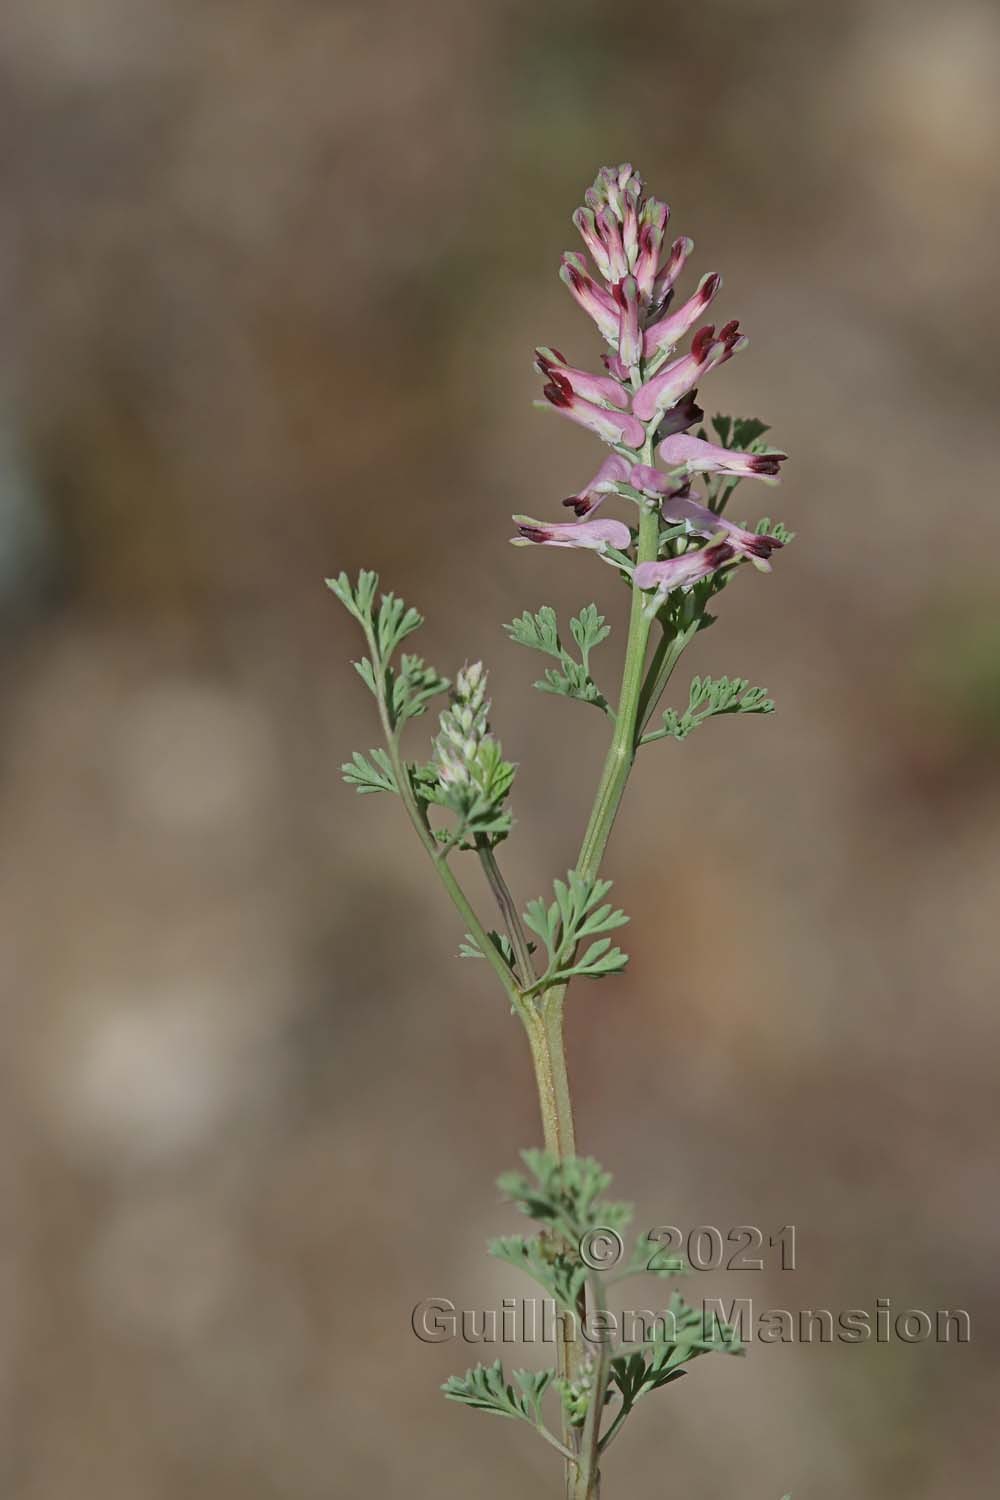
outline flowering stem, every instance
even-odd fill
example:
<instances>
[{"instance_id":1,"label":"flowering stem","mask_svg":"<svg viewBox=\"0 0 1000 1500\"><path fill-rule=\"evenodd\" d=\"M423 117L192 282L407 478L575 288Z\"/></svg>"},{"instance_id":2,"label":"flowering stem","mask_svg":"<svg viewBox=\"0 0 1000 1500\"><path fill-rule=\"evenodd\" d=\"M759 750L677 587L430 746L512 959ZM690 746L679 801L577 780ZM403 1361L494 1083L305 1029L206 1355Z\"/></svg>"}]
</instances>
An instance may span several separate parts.
<instances>
[{"instance_id":1,"label":"flowering stem","mask_svg":"<svg viewBox=\"0 0 1000 1500\"><path fill-rule=\"evenodd\" d=\"M630 620L621 691L614 731L595 800L577 862L577 870L583 878L592 880L597 876L634 760L640 697L643 689L645 661L651 622L646 613L646 600L641 590L633 589ZM638 563L655 560L658 552L659 518L657 509L643 508L640 519L637 558Z\"/></svg>"},{"instance_id":2,"label":"flowering stem","mask_svg":"<svg viewBox=\"0 0 1000 1500\"><path fill-rule=\"evenodd\" d=\"M635 757L638 719L650 625L642 592L634 589L620 698L613 735L577 865L578 872L587 879L596 878ZM539 1095L546 1149L558 1160L575 1153L575 1132L565 1053L564 1016L566 985L547 991L534 1015L526 1021ZM594 1412L583 1435L566 1420L564 1424L564 1443L580 1451L580 1459L566 1462L567 1495L573 1500L585 1500L598 1494L598 1443L606 1374L606 1362L596 1371L591 1393ZM638 561L652 561L657 557L659 537L658 511L648 508L640 515ZM580 1364L577 1345L570 1339L560 1347L560 1372L572 1381Z\"/></svg>"}]
</instances>

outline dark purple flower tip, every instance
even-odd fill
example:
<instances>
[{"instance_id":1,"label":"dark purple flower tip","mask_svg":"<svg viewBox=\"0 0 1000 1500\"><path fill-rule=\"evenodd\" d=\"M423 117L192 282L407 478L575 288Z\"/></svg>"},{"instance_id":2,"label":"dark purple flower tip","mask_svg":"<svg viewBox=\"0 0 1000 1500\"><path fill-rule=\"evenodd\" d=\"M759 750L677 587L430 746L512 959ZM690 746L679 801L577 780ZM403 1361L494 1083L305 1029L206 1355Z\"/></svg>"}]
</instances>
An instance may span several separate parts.
<instances>
[{"instance_id":1,"label":"dark purple flower tip","mask_svg":"<svg viewBox=\"0 0 1000 1500\"><path fill-rule=\"evenodd\" d=\"M561 505L573 509L577 517L582 519L596 507L597 502L588 497L574 495L563 500Z\"/></svg>"},{"instance_id":2,"label":"dark purple flower tip","mask_svg":"<svg viewBox=\"0 0 1000 1500\"><path fill-rule=\"evenodd\" d=\"M518 531L521 536L530 541L541 544L549 540L552 534L547 528L518 522Z\"/></svg>"},{"instance_id":3,"label":"dark purple flower tip","mask_svg":"<svg viewBox=\"0 0 1000 1500\"><path fill-rule=\"evenodd\" d=\"M704 305L708 304L718 292L722 279L720 273L711 273L704 280L698 292L698 296Z\"/></svg>"},{"instance_id":4,"label":"dark purple flower tip","mask_svg":"<svg viewBox=\"0 0 1000 1500\"><path fill-rule=\"evenodd\" d=\"M725 344L728 350L731 350L741 336L739 325L739 321L734 319L723 326L720 330L718 336L719 340Z\"/></svg>"},{"instance_id":5,"label":"dark purple flower tip","mask_svg":"<svg viewBox=\"0 0 1000 1500\"><path fill-rule=\"evenodd\" d=\"M754 474L773 476L779 476L780 464L787 460L788 455L781 453L770 453L768 454L754 454L749 456L750 468Z\"/></svg>"},{"instance_id":6,"label":"dark purple flower tip","mask_svg":"<svg viewBox=\"0 0 1000 1500\"><path fill-rule=\"evenodd\" d=\"M551 379L543 388L543 396L553 405L559 407L568 407L572 405L573 392L570 383L561 376L553 374Z\"/></svg>"},{"instance_id":7,"label":"dark purple flower tip","mask_svg":"<svg viewBox=\"0 0 1000 1500\"><path fill-rule=\"evenodd\" d=\"M706 325L697 331L692 340L691 353L695 360L699 362L705 358L711 345L715 340L715 325Z\"/></svg>"},{"instance_id":8,"label":"dark purple flower tip","mask_svg":"<svg viewBox=\"0 0 1000 1500\"><path fill-rule=\"evenodd\" d=\"M746 552L763 560L767 560L773 550L780 550L784 545L777 537L766 534L761 534L746 542L745 547Z\"/></svg>"},{"instance_id":9,"label":"dark purple flower tip","mask_svg":"<svg viewBox=\"0 0 1000 1500\"><path fill-rule=\"evenodd\" d=\"M706 566L710 563L713 570L736 556L736 549L727 542L719 542L710 547L704 549L703 558Z\"/></svg>"}]
</instances>

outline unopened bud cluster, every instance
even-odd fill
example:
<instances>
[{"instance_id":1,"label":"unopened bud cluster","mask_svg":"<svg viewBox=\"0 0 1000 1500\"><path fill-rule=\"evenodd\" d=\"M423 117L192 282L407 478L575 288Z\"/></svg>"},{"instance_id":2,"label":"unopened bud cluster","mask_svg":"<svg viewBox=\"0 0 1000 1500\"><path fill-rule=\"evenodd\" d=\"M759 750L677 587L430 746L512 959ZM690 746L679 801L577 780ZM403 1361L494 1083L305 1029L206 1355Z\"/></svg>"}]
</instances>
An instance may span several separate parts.
<instances>
[{"instance_id":1,"label":"unopened bud cluster","mask_svg":"<svg viewBox=\"0 0 1000 1500\"><path fill-rule=\"evenodd\" d=\"M472 789L478 782L477 771L480 749L489 738L488 716L490 703L486 696L487 673L480 661L466 666L458 673L453 691L451 706L440 715L440 732L434 745L434 763L441 789Z\"/></svg>"},{"instance_id":2,"label":"unopened bud cluster","mask_svg":"<svg viewBox=\"0 0 1000 1500\"><path fill-rule=\"evenodd\" d=\"M593 1385L595 1361L593 1354L588 1351L584 1358L578 1375L573 1379L564 1379L559 1383L565 1412L570 1421L576 1426L583 1425L590 1404Z\"/></svg>"}]
</instances>

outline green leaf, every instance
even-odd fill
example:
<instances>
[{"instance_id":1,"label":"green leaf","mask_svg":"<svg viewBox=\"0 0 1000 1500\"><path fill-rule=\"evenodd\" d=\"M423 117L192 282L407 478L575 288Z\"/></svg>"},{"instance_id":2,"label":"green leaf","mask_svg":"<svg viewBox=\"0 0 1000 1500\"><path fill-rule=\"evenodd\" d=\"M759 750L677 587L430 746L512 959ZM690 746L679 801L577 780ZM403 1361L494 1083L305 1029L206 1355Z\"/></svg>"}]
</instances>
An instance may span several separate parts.
<instances>
[{"instance_id":1,"label":"green leaf","mask_svg":"<svg viewBox=\"0 0 1000 1500\"><path fill-rule=\"evenodd\" d=\"M521 1153L527 1172L514 1171L502 1174L498 1180L500 1192L530 1218L565 1235L576 1251L581 1238L588 1229L606 1227L620 1231L629 1225L632 1205L604 1200L601 1196L611 1184L612 1178L595 1159L587 1157L569 1157L558 1160L544 1150L532 1149Z\"/></svg>"},{"instance_id":2,"label":"green leaf","mask_svg":"<svg viewBox=\"0 0 1000 1500\"><path fill-rule=\"evenodd\" d=\"M361 752L355 751L351 761L343 764L341 768L344 781L354 786L360 794L379 792L397 793L398 789L389 757L384 749L374 748L369 752L370 761Z\"/></svg>"},{"instance_id":3,"label":"green leaf","mask_svg":"<svg viewBox=\"0 0 1000 1500\"><path fill-rule=\"evenodd\" d=\"M747 679L722 677L718 679L696 677L691 681L688 708L681 714L669 708L663 712L663 728L652 732L643 737L641 744L668 737L683 740L708 718L731 714L768 714L774 711L774 705L764 688L750 686Z\"/></svg>"},{"instance_id":4,"label":"green leaf","mask_svg":"<svg viewBox=\"0 0 1000 1500\"><path fill-rule=\"evenodd\" d=\"M579 1297L588 1279L589 1269L582 1260L572 1242L562 1242L547 1232L532 1237L506 1236L488 1242L488 1252L495 1258L527 1274L563 1308L576 1312Z\"/></svg>"},{"instance_id":5,"label":"green leaf","mask_svg":"<svg viewBox=\"0 0 1000 1500\"><path fill-rule=\"evenodd\" d=\"M387 662L404 639L423 624L423 618L416 609L409 607L396 595L390 593L382 596L377 614L375 633L379 653L383 663Z\"/></svg>"},{"instance_id":6,"label":"green leaf","mask_svg":"<svg viewBox=\"0 0 1000 1500\"><path fill-rule=\"evenodd\" d=\"M743 1352L735 1331L710 1314L690 1306L675 1292L672 1296L664 1320L662 1336L647 1341L637 1347L622 1350L610 1360L610 1379L621 1398L622 1406L616 1421L616 1427L640 1400L653 1391L674 1382L686 1372L683 1367L702 1354L716 1352L739 1354ZM602 1442L602 1448L613 1434L610 1430Z\"/></svg>"},{"instance_id":7,"label":"green leaf","mask_svg":"<svg viewBox=\"0 0 1000 1500\"><path fill-rule=\"evenodd\" d=\"M554 883L555 901L549 904L537 897L527 904L524 920L529 929L542 941L548 958L547 970L532 988L537 994L573 976L598 977L622 970L627 963L627 956L602 935L627 924L627 915L603 900L611 887L610 882L601 880L587 881L575 871L570 871L565 882L557 879ZM587 938L596 938L581 955L577 954L578 946Z\"/></svg>"},{"instance_id":8,"label":"green leaf","mask_svg":"<svg viewBox=\"0 0 1000 1500\"><path fill-rule=\"evenodd\" d=\"M347 572L342 572L335 578L327 578L325 584L363 627L370 627L372 623L372 610L374 598L378 585L378 574L370 570L360 570L357 585L352 585Z\"/></svg>"},{"instance_id":9,"label":"green leaf","mask_svg":"<svg viewBox=\"0 0 1000 1500\"><path fill-rule=\"evenodd\" d=\"M579 650L584 667L588 667L590 651L610 636L611 627L605 624L605 619L598 611L596 605L591 604L584 606L578 616L571 619L571 632Z\"/></svg>"},{"instance_id":10,"label":"green leaf","mask_svg":"<svg viewBox=\"0 0 1000 1500\"><path fill-rule=\"evenodd\" d=\"M570 631L580 653L579 660L564 646L559 633L556 614L550 606L543 606L535 613L527 612L503 628L516 643L555 658L560 667L547 669L543 677L534 684L536 689L593 704L612 717L609 704L590 674L590 652L608 637L610 630L595 604L588 604L570 621Z\"/></svg>"},{"instance_id":11,"label":"green leaf","mask_svg":"<svg viewBox=\"0 0 1000 1500\"><path fill-rule=\"evenodd\" d=\"M498 952L513 972L515 968L515 958L512 945L509 937L494 930L490 930L487 934L489 941ZM465 958L482 958L486 956L473 935L467 933L459 948L459 956ZM533 954L536 945L528 943L528 952Z\"/></svg>"},{"instance_id":12,"label":"green leaf","mask_svg":"<svg viewBox=\"0 0 1000 1500\"><path fill-rule=\"evenodd\" d=\"M535 613L525 611L523 615L503 627L511 639L518 644L558 658L562 657L562 649L558 632L556 612L549 606L543 606Z\"/></svg>"},{"instance_id":13,"label":"green leaf","mask_svg":"<svg viewBox=\"0 0 1000 1500\"><path fill-rule=\"evenodd\" d=\"M448 690L450 683L431 667L426 665L420 657L403 653L398 673L389 673L389 701L393 724L401 724L424 713L429 702L433 697Z\"/></svg>"},{"instance_id":14,"label":"green leaf","mask_svg":"<svg viewBox=\"0 0 1000 1500\"><path fill-rule=\"evenodd\" d=\"M772 534L785 546L794 539L795 533L788 530L779 522L772 522L769 517L764 517L757 522L755 528L756 534Z\"/></svg>"},{"instance_id":15,"label":"green leaf","mask_svg":"<svg viewBox=\"0 0 1000 1500\"><path fill-rule=\"evenodd\" d=\"M506 1378L501 1361L497 1360L490 1366L476 1365L463 1376L452 1376L441 1386L446 1398L510 1419L521 1419L536 1427L542 1426L540 1405L543 1396L555 1377L553 1370L535 1371L517 1370L512 1372L510 1383Z\"/></svg>"},{"instance_id":16,"label":"green leaf","mask_svg":"<svg viewBox=\"0 0 1000 1500\"><path fill-rule=\"evenodd\" d=\"M746 451L771 428L758 418L737 418L729 416L717 415L712 420L712 425L722 446L735 450Z\"/></svg>"}]
</instances>

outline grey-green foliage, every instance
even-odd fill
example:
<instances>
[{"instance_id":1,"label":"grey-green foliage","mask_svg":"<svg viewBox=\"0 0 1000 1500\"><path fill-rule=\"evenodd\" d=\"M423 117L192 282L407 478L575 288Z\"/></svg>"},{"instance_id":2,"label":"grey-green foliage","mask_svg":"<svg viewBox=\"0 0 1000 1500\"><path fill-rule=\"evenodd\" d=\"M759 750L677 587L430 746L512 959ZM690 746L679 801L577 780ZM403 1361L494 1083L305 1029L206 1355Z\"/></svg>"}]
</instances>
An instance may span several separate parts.
<instances>
[{"instance_id":1,"label":"grey-green foliage","mask_svg":"<svg viewBox=\"0 0 1000 1500\"><path fill-rule=\"evenodd\" d=\"M620 1231L626 1228L632 1217L632 1206L627 1203L608 1201L601 1196L611 1184L612 1178L593 1158L571 1157L558 1160L546 1151L534 1149L520 1153L527 1172L513 1171L500 1175L497 1185L502 1194L532 1220L555 1230L576 1244L590 1228L605 1227Z\"/></svg>"},{"instance_id":2,"label":"grey-green foliage","mask_svg":"<svg viewBox=\"0 0 1000 1500\"><path fill-rule=\"evenodd\" d=\"M678 1293L673 1292L663 1320L664 1336L651 1339L615 1355L610 1362L611 1380L621 1396L623 1414L627 1414L641 1398L677 1379L685 1372L683 1367L702 1354L717 1352L741 1355L744 1351L735 1330L716 1316L687 1304Z\"/></svg>"},{"instance_id":3,"label":"grey-green foliage","mask_svg":"<svg viewBox=\"0 0 1000 1500\"><path fill-rule=\"evenodd\" d=\"M403 641L423 624L423 617L391 592L378 597L378 575L370 570L362 570L355 585L345 572L325 581L328 587L360 625L369 647L369 654L353 664L376 700L384 699L391 728L395 733L408 720L423 714L432 698L448 689L449 682L416 655L403 653L397 669L392 659ZM351 762L343 767L345 780L365 791L397 789L358 783Z\"/></svg>"},{"instance_id":4,"label":"grey-green foliage","mask_svg":"<svg viewBox=\"0 0 1000 1500\"><path fill-rule=\"evenodd\" d=\"M506 1173L497 1182L502 1193L539 1227L533 1236L510 1235L490 1242L490 1252L501 1261L531 1276L565 1312L579 1314L586 1284L599 1274L587 1263L582 1251L591 1230L612 1231L621 1236L631 1222L632 1206L605 1198L611 1178L593 1158L556 1159L547 1152L535 1150L521 1153L525 1169ZM708 1352L742 1352L734 1331L711 1314L696 1309L674 1292L652 1337L637 1344L610 1343L604 1403L617 1399L618 1407L600 1442L605 1447L640 1398L677 1380L694 1358ZM478 1366L461 1377L453 1377L442 1387L449 1398L495 1414L529 1420L551 1441L542 1419L541 1398L550 1387L557 1390L572 1424L582 1426L594 1395L595 1360L588 1350L573 1382L555 1377L550 1369L531 1375L515 1371L508 1382L501 1364Z\"/></svg>"},{"instance_id":5,"label":"grey-green foliage","mask_svg":"<svg viewBox=\"0 0 1000 1500\"><path fill-rule=\"evenodd\" d=\"M711 420L720 445L734 450L749 451L771 428L758 418L739 418L718 414Z\"/></svg>"},{"instance_id":6,"label":"grey-green foliage","mask_svg":"<svg viewBox=\"0 0 1000 1500\"><path fill-rule=\"evenodd\" d=\"M786 545L794 539L795 533L790 531L779 522L772 522L769 517L763 517L756 523L755 530L758 535L770 534L775 536L780 543Z\"/></svg>"},{"instance_id":7,"label":"grey-green foliage","mask_svg":"<svg viewBox=\"0 0 1000 1500\"><path fill-rule=\"evenodd\" d=\"M553 1370L538 1371L514 1370L508 1382L501 1361L497 1360L490 1366L477 1365L462 1376L452 1376L441 1386L446 1398L507 1418L524 1420L536 1427L542 1425L541 1400L556 1375Z\"/></svg>"},{"instance_id":8,"label":"grey-green foliage","mask_svg":"<svg viewBox=\"0 0 1000 1500\"><path fill-rule=\"evenodd\" d=\"M740 713L755 714L768 714L774 711L774 705L764 688L750 686L747 679L722 677L717 679L695 676L691 682L688 707L680 714L670 707L663 712L663 727L645 736L643 742L669 737L682 741L697 727L711 717Z\"/></svg>"},{"instance_id":9,"label":"grey-green foliage","mask_svg":"<svg viewBox=\"0 0 1000 1500\"><path fill-rule=\"evenodd\" d=\"M456 826L435 835L448 843L472 848L478 836L497 842L507 834L513 820L504 806L517 768L506 760L486 721L485 673L478 663L459 672L451 706L443 713L433 761L424 764L404 763L413 793L424 808L435 804L455 814ZM354 584L345 572L326 581L329 588L361 626L370 652L353 665L385 712L392 750L407 722L424 714L432 699L449 689L450 683L418 655L402 652L396 665L393 658L405 640L423 623L421 614L392 593L378 595L378 575L363 569ZM391 758L383 748L364 754L358 751L342 767L343 779L360 793L399 792Z\"/></svg>"},{"instance_id":10,"label":"grey-green foliage","mask_svg":"<svg viewBox=\"0 0 1000 1500\"><path fill-rule=\"evenodd\" d=\"M551 903L539 897L528 903L524 921L544 945L548 962L544 973L532 989L539 992L577 976L596 977L619 971L627 965L627 957L605 934L626 924L628 917L603 899L611 888L611 882L585 879L575 871L569 871L566 882L556 879L553 886L555 898ZM582 953L577 952L579 945L589 939Z\"/></svg>"},{"instance_id":11,"label":"grey-green foliage","mask_svg":"<svg viewBox=\"0 0 1000 1500\"><path fill-rule=\"evenodd\" d=\"M353 752L352 760L342 766L343 779L361 794L377 792L381 791L395 793L398 789L392 767L387 754L384 749L376 747L369 751L370 759L358 751Z\"/></svg>"},{"instance_id":12,"label":"grey-green foliage","mask_svg":"<svg viewBox=\"0 0 1000 1500\"><path fill-rule=\"evenodd\" d=\"M589 604L570 620L570 630L579 653L579 659L566 648L559 633L556 612L549 606L543 606L535 613L527 611L504 628L513 642L552 657L559 663L558 667L546 669L543 677L533 685L539 690L564 696L595 705L611 716L610 706L591 675L590 656L593 649L608 637L610 629L594 604Z\"/></svg>"}]
</instances>

